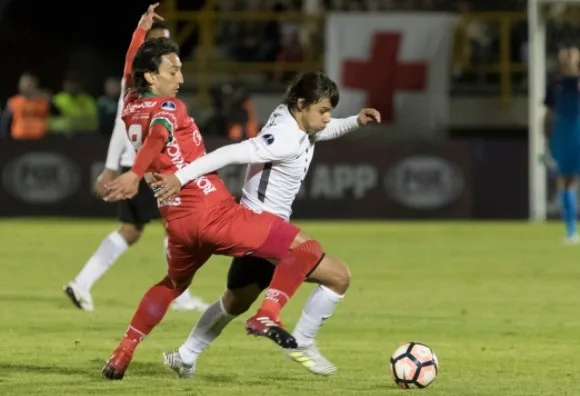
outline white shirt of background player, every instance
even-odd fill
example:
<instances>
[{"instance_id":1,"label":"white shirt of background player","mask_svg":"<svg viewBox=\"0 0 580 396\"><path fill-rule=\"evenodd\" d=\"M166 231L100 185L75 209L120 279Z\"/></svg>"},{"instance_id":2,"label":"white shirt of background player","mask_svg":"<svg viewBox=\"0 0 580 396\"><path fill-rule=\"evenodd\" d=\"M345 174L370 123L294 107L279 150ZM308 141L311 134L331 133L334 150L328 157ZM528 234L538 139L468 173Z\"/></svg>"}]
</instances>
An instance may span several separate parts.
<instances>
[{"instance_id":1,"label":"white shirt of background player","mask_svg":"<svg viewBox=\"0 0 580 396\"><path fill-rule=\"evenodd\" d=\"M121 93L118 103L117 112L113 131L110 140L106 159L105 168L115 171L119 170L119 166L131 168L134 163L136 153L127 135L126 127L121 118L124 102L125 85L123 80L121 87Z\"/></svg>"},{"instance_id":2,"label":"white shirt of background player","mask_svg":"<svg viewBox=\"0 0 580 396\"><path fill-rule=\"evenodd\" d=\"M314 144L319 141L334 139L359 128L358 116L353 116L343 119L331 119L326 128L313 135L309 135L300 129L297 122L285 105L280 105L272 113L266 125L257 136L239 143L225 146L198 159L175 173L182 186L206 174L232 164L249 164L241 202L245 206L257 212L265 211L275 214L288 220L290 217L292 204L308 171L314 152Z\"/></svg>"}]
</instances>

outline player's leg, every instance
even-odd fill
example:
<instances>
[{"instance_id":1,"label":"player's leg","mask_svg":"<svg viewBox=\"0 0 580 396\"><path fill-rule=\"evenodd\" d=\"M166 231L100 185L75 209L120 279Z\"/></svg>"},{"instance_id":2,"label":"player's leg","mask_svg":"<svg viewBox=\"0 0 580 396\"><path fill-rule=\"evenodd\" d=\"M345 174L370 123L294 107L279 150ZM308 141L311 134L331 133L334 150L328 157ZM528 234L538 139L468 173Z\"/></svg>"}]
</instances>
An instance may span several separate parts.
<instances>
[{"instance_id":1,"label":"player's leg","mask_svg":"<svg viewBox=\"0 0 580 396\"><path fill-rule=\"evenodd\" d=\"M174 311L196 311L203 312L210 306L202 298L191 294L189 287L179 296L174 300L171 306ZM168 237L166 236L163 241L164 252L166 252L168 248Z\"/></svg>"},{"instance_id":2,"label":"player's leg","mask_svg":"<svg viewBox=\"0 0 580 396\"><path fill-rule=\"evenodd\" d=\"M167 253L168 273L166 277L147 291L143 297L135 314L121 342L103 369L103 377L110 379L122 379L137 346L153 329L162 319L173 300L189 287L194 274L207 260L211 256L211 251L192 248L197 245L195 232L191 230L191 222L190 217L171 221L168 226L169 245Z\"/></svg>"},{"instance_id":3,"label":"player's leg","mask_svg":"<svg viewBox=\"0 0 580 396\"><path fill-rule=\"evenodd\" d=\"M94 307L90 291L95 282L107 272L125 250L139 241L143 233L146 224L153 218L158 217L158 209L152 193L145 183L140 183L139 192L133 199L118 202L118 218L121 224L120 228L106 237L75 279L64 287L65 292L77 307L92 311ZM123 168L123 173L129 169Z\"/></svg>"},{"instance_id":4,"label":"player's leg","mask_svg":"<svg viewBox=\"0 0 580 396\"><path fill-rule=\"evenodd\" d=\"M272 253L276 253L279 260L275 268L271 282L267 289L262 303L256 314L246 322L246 329L249 333L260 336L265 336L279 343L273 336L286 338L284 333L278 335L279 330L276 325L280 323L280 312L307 277L320 262L324 255L322 247L319 243L290 223L278 218L273 224L268 237L260 248L254 251L254 255L265 258L272 257ZM285 341L285 345L279 344L286 348L296 348L297 345L293 339L292 342Z\"/></svg>"},{"instance_id":5,"label":"player's leg","mask_svg":"<svg viewBox=\"0 0 580 396\"><path fill-rule=\"evenodd\" d=\"M267 260L249 256L233 259L228 274L227 289L223 296L204 313L188 338L178 350L164 354L164 363L171 368L182 378L189 378L193 374L198 357L221 333L224 327L236 317L247 311L271 281L275 267ZM312 293L305 306L293 334L298 342L298 348L285 350L287 356L315 374L330 375L336 371L336 367L319 352L314 339L325 321L330 317L348 289L350 282L350 273L346 264L340 260L326 255L308 278L307 282L320 284Z\"/></svg>"},{"instance_id":6,"label":"player's leg","mask_svg":"<svg viewBox=\"0 0 580 396\"><path fill-rule=\"evenodd\" d=\"M318 284L308 300L293 333L298 345L295 349L285 349L287 356L311 372L321 375L331 375L336 371L336 367L319 352L315 342L315 338L325 322L333 313L337 305L342 299L349 287L351 278L348 266L342 260L326 255L307 277L306 282ZM232 320L232 315L239 315L245 312L259 296L262 290L266 289L272 281L275 269L269 261L250 256L234 259L228 274L228 289L222 299L224 309L222 315L227 315L228 322ZM201 352L214 338L215 332L197 328L179 351L187 359L195 361Z\"/></svg>"},{"instance_id":7,"label":"player's leg","mask_svg":"<svg viewBox=\"0 0 580 396\"><path fill-rule=\"evenodd\" d=\"M565 226L567 243L577 243L579 240L577 230L577 211L576 207L575 178L574 176L578 170L578 152L580 148L576 149L571 142L564 142L561 137L557 136L551 140L550 145L551 152L557 164L558 172L557 185L559 198L561 209L561 216Z\"/></svg>"},{"instance_id":8,"label":"player's leg","mask_svg":"<svg viewBox=\"0 0 580 396\"><path fill-rule=\"evenodd\" d=\"M566 175L558 178L558 184L561 208L561 215L565 224L566 234L566 241L569 243L578 243L579 239L577 229L577 216L576 193L576 188L575 177L570 175Z\"/></svg>"},{"instance_id":9,"label":"player's leg","mask_svg":"<svg viewBox=\"0 0 580 396\"><path fill-rule=\"evenodd\" d=\"M298 348L285 350L288 357L300 364L308 370L316 374L325 375L333 374L336 370L335 366L319 352L315 342L316 336L325 322L333 313L337 305L343 298L350 284L350 272L348 266L342 261L326 254L319 264L308 277L307 282L317 283L318 285L311 294L304 308L293 333L298 344Z\"/></svg>"},{"instance_id":10,"label":"player's leg","mask_svg":"<svg viewBox=\"0 0 580 396\"><path fill-rule=\"evenodd\" d=\"M112 266L126 249L139 241L144 229L144 225L137 223L132 206L130 202L122 201L119 205L119 218L121 222L119 229L113 232L103 239L97 249L85 264L77 276L63 288L66 294L78 308L88 311L94 310L93 300L90 291L92 287Z\"/></svg>"},{"instance_id":11,"label":"player's leg","mask_svg":"<svg viewBox=\"0 0 580 396\"><path fill-rule=\"evenodd\" d=\"M159 211L157 201L151 189L147 184L145 180L142 180L139 185L139 190L137 195L131 200L135 208L136 216L139 221L143 223L147 223L159 217ZM203 311L207 306L201 298L191 295L188 289L178 296L172 304L172 309L177 311L194 310ZM167 249L168 238L166 235L163 241L163 248L164 256Z\"/></svg>"},{"instance_id":12,"label":"player's leg","mask_svg":"<svg viewBox=\"0 0 580 396\"><path fill-rule=\"evenodd\" d=\"M212 225L205 230L205 235L210 238L215 247L215 253L239 257L249 254L259 257L274 260L277 264L270 286L267 291L266 296L258 312L246 322L246 329L248 333L269 338L283 348L295 348L297 345L293 336L282 328L279 317L281 309L294 294L307 275L319 262L323 255L321 245L292 224L277 216L265 212L258 214L240 205L230 202L226 202L207 209L208 224Z\"/></svg>"},{"instance_id":13,"label":"player's leg","mask_svg":"<svg viewBox=\"0 0 580 396\"><path fill-rule=\"evenodd\" d=\"M236 317L247 311L259 296L264 288L268 285L273 273L274 266L266 260L250 256L233 258L227 277L227 289L221 297L211 305L202 315L187 339L177 350L164 353L164 364L176 372L180 378L189 378L193 375L198 357L221 333L224 328Z\"/></svg>"},{"instance_id":14,"label":"player's leg","mask_svg":"<svg viewBox=\"0 0 580 396\"><path fill-rule=\"evenodd\" d=\"M257 314L246 322L246 330L254 335L266 336L284 348L294 348L298 346L292 336L282 328L279 318L279 312L305 279L320 262L323 256L320 244L291 224L276 216L265 213L259 215L238 205L226 207L217 207L213 209L220 216L215 216L210 209L206 214L211 221L212 227L203 228L205 238L210 239L215 247L215 253L239 256L252 252L258 257L278 259L265 300Z\"/></svg>"}]
</instances>

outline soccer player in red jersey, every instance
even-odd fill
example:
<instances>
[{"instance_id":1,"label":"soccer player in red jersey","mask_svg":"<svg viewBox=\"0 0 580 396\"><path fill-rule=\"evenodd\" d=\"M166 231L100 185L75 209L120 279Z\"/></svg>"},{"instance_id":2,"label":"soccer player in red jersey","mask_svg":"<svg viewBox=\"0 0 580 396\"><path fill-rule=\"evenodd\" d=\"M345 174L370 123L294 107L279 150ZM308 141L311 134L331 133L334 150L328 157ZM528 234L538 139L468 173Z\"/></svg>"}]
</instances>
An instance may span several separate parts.
<instances>
[{"instance_id":1,"label":"soccer player in red jersey","mask_svg":"<svg viewBox=\"0 0 580 396\"><path fill-rule=\"evenodd\" d=\"M200 177L184 187L176 198L160 205L160 210L169 240L167 253L168 275L146 292L122 340L103 369L103 377L110 379L122 379L137 346L162 319L172 301L189 286L196 271L214 254L242 257L249 254L271 260L276 266L272 280L262 304L257 313L245 323L248 333L269 338L283 348L296 348L297 344L293 336L282 328L279 318L280 311L324 255L319 243L282 218L265 212L258 214L236 203L218 174L214 172ZM185 104L175 97L183 80L177 44L166 38L151 39L144 43L144 38L154 19L163 19L155 13L155 3L143 15L134 34L127 54L124 75L132 89L126 94L122 117L126 125L129 138L138 152L133 167L109 184L106 200L113 201L130 198L137 193L139 182L147 171L163 174L172 174L206 153L203 140L196 124L187 114Z\"/></svg>"}]
</instances>

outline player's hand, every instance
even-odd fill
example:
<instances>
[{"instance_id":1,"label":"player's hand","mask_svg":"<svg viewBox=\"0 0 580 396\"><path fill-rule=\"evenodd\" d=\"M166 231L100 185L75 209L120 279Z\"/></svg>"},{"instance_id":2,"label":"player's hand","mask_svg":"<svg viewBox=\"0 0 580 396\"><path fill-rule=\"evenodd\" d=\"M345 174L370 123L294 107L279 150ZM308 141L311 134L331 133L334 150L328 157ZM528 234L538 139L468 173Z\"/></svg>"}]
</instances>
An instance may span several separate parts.
<instances>
[{"instance_id":1,"label":"player's hand","mask_svg":"<svg viewBox=\"0 0 580 396\"><path fill-rule=\"evenodd\" d=\"M167 175L155 174L155 177L159 180L152 183L151 187L152 187L156 197L162 202L166 202L178 196L180 191L182 187L180 180L173 174Z\"/></svg>"},{"instance_id":2,"label":"player's hand","mask_svg":"<svg viewBox=\"0 0 580 396\"><path fill-rule=\"evenodd\" d=\"M154 4L150 5L147 10L142 16L137 27L149 31L151 28L154 20L163 20L165 19L156 13L155 14L155 9L159 6L159 2Z\"/></svg>"},{"instance_id":3,"label":"player's hand","mask_svg":"<svg viewBox=\"0 0 580 396\"><path fill-rule=\"evenodd\" d=\"M149 172L148 172L144 175L144 179L149 187L152 187L152 185L155 181L159 180L153 173Z\"/></svg>"},{"instance_id":4,"label":"player's hand","mask_svg":"<svg viewBox=\"0 0 580 396\"><path fill-rule=\"evenodd\" d=\"M104 198L105 202L115 202L131 198L135 196L138 192L139 183L140 179L136 174L131 171L127 171L129 172L124 173L106 185L107 192Z\"/></svg>"},{"instance_id":5,"label":"player's hand","mask_svg":"<svg viewBox=\"0 0 580 396\"><path fill-rule=\"evenodd\" d=\"M375 109L369 108L364 108L359 112L358 117L358 122L360 126L365 126L369 124L374 122L379 123L381 122L381 117L380 112Z\"/></svg>"},{"instance_id":6,"label":"player's hand","mask_svg":"<svg viewBox=\"0 0 580 396\"><path fill-rule=\"evenodd\" d=\"M99 175L96 180L94 186L94 191L96 195L100 198L104 198L107 192L106 185L113 181L116 175L116 171L109 169L105 168Z\"/></svg>"}]
</instances>

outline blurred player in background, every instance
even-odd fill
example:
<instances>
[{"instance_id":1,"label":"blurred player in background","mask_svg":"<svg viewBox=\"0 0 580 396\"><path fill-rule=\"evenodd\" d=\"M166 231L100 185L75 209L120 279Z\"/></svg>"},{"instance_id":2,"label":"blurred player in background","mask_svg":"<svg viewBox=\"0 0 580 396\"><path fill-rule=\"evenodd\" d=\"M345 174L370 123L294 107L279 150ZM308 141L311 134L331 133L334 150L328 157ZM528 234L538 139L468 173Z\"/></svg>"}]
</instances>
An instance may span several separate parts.
<instances>
[{"instance_id":1,"label":"blurred player in background","mask_svg":"<svg viewBox=\"0 0 580 396\"><path fill-rule=\"evenodd\" d=\"M159 199L170 200L177 196L182 187L200 176L230 164L248 164L245 183L242 192L241 204L258 213L269 212L289 221L292 210L292 205L306 176L314 154L315 143L337 138L372 122L380 122L380 113L374 109L362 109L359 114L345 119L331 119L331 114L339 100L338 88L332 80L322 73L306 73L298 76L294 83L288 88L284 103L276 108L258 136L240 143L223 147L195 161L173 175L155 175L163 180L155 182L153 186ZM206 347L218 337L229 322L249 309L272 280L275 267L267 260L253 256L235 257L230 266L225 293L205 311L188 338L178 350L164 354L164 363L182 378L188 378L193 375L198 357ZM319 265L308 274L307 281L319 284L309 298L293 333L298 344L297 348L284 350L287 356L315 374L330 375L336 371L336 367L319 352L315 342L315 337L325 321L330 317L348 289L350 281L350 273L347 265L339 259L324 255ZM264 146L271 154L270 158L253 163L253 146ZM281 154L290 147L300 147L298 156L286 156Z\"/></svg>"},{"instance_id":2,"label":"blurred player in background","mask_svg":"<svg viewBox=\"0 0 580 396\"><path fill-rule=\"evenodd\" d=\"M160 202L160 210L169 239L167 252L168 266L167 276L145 293L122 340L101 372L106 379L122 379L138 345L163 318L171 302L189 286L197 270L214 254L240 257L251 254L272 260L276 265L270 286L258 312L245 322L246 332L267 338L283 348L297 348L296 339L283 328L279 317L282 309L323 257L322 246L286 220L267 212L257 213L237 203L215 171L194 180L183 188L175 200ZM127 85L133 87L125 96L122 117L131 141L138 151L132 168L107 185L105 200L114 201L133 197L138 191L139 183L148 170L163 174L173 173L206 154L202 137L193 119L188 116L185 104L176 97L183 80L178 46L168 38L156 38L143 43L154 18L161 18L154 12L156 5L152 5L142 17L134 34L127 54L124 74ZM274 155L289 158L298 156L306 145L290 145L275 153L269 150L264 140L250 142L252 157L269 163Z\"/></svg>"},{"instance_id":3,"label":"blurred player in background","mask_svg":"<svg viewBox=\"0 0 580 396\"><path fill-rule=\"evenodd\" d=\"M65 293L77 307L87 311L94 311L94 305L90 291L95 282L110 268L125 250L139 241L147 223L159 216L157 202L148 186L143 182L139 187L139 191L136 197L118 202L118 218L121 223L120 228L107 236L86 263L75 279L67 284L64 288ZM122 173L128 170L133 166L135 159L135 151L128 138L125 125L121 119L121 115L123 107L123 93L119 99L115 126L111 137L106 160L105 168L99 176L95 184L95 192L100 197L104 197L106 193L105 185L114 179L120 164ZM173 302L173 310L204 310L208 307L200 298L191 296L188 289ZM169 37L170 33L165 23L161 21L155 21L147 33L146 40L161 37ZM167 238L164 238L164 251L167 247Z\"/></svg>"},{"instance_id":4,"label":"blurred player in background","mask_svg":"<svg viewBox=\"0 0 580 396\"><path fill-rule=\"evenodd\" d=\"M576 46L560 49L559 56L560 72L548 85L545 100L546 111L544 131L549 147L549 151L555 163L558 174L557 182L559 191L561 206L561 213L566 229L566 243L580 243L577 228L576 180L580 172L580 52Z\"/></svg>"}]
</instances>

